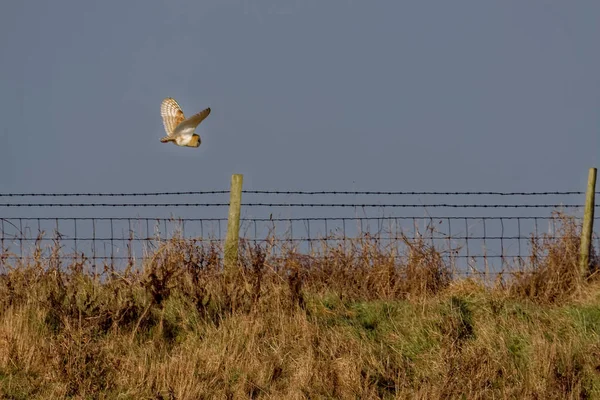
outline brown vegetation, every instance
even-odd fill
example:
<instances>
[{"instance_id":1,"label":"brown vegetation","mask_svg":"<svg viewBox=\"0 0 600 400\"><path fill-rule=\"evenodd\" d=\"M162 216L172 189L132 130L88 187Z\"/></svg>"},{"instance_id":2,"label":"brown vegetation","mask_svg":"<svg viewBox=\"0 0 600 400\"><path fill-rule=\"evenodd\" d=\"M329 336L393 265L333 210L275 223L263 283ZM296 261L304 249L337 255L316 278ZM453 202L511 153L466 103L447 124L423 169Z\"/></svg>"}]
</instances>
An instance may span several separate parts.
<instances>
[{"instance_id":1,"label":"brown vegetation","mask_svg":"<svg viewBox=\"0 0 600 400\"><path fill-rule=\"evenodd\" d=\"M534 264L495 285L456 277L440 252L423 241L403 239L408 246L407 254L396 254L396 248L381 246L375 238L363 237L339 246L325 246L314 255L302 255L289 248L275 253L269 245L257 246L242 243L238 272L222 273L222 249L198 242L172 239L145 261L143 270L118 271L107 267L101 276L93 273L85 261L62 266L57 258L45 263L35 256L19 265L5 268L0 277L0 398L15 399L84 398L158 399L247 398L353 398L451 398L529 398L533 399L600 398L600 291L595 280L596 257L586 278L577 274L578 240L575 222L561 215L560 238L533 238Z\"/></svg>"}]
</instances>

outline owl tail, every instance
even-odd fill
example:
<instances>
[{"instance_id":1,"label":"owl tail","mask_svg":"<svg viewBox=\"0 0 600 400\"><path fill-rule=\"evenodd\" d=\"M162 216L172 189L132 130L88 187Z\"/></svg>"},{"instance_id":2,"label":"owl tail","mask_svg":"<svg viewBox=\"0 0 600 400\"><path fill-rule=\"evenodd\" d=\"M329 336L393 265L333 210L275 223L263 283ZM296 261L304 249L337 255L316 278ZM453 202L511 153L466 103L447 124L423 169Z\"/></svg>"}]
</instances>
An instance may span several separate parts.
<instances>
[{"instance_id":1,"label":"owl tail","mask_svg":"<svg viewBox=\"0 0 600 400\"><path fill-rule=\"evenodd\" d=\"M159 140L163 143L167 143L171 141L175 141L174 140L172 137L166 136L162 138Z\"/></svg>"}]
</instances>

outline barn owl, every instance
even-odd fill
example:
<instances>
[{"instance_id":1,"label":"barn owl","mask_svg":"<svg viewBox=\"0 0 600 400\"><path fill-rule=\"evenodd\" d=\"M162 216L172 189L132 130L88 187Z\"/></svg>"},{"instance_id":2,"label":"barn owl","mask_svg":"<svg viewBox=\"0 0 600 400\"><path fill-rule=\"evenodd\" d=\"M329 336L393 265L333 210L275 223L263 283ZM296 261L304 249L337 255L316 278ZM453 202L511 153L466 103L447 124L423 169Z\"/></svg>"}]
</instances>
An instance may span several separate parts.
<instances>
[{"instance_id":1,"label":"barn owl","mask_svg":"<svg viewBox=\"0 0 600 400\"><path fill-rule=\"evenodd\" d=\"M210 107L186 119L182 110L178 103L172 98L168 97L163 100L161 106L161 114L164 126L167 135L159 140L163 143L172 142L178 146L199 147L201 143L200 136L194 132L196 128L211 112Z\"/></svg>"}]
</instances>

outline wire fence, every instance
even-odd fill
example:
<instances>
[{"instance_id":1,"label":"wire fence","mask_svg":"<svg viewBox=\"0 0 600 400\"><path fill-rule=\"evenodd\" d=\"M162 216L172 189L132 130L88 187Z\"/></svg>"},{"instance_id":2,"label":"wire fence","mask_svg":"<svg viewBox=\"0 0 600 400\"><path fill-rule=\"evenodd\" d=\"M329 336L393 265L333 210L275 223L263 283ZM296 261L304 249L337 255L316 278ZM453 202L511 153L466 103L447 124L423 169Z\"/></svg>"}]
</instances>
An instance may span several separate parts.
<instances>
[{"instance_id":1,"label":"wire fence","mask_svg":"<svg viewBox=\"0 0 600 400\"><path fill-rule=\"evenodd\" d=\"M562 211L578 220L582 214L585 192L416 192L322 191L276 191L244 190L242 203L241 238L254 243L265 243L310 254L335 246L345 246L367 238L386 248L396 246L398 255L406 251L408 242L421 241L436 248L462 273L471 273L479 271L496 272L532 263L533 251L532 242L541 238L552 239L564 234L560 229L560 221L553 212ZM49 258L53 247L60 246L60 257L67 259L85 259L94 265L135 265L154 252L160 244L175 237L202 242L221 243L225 236L227 225L226 212L229 190L207 191L127 193L0 193L0 219L0 263L8 265L30 257ZM61 198L84 198L88 201L64 202ZM143 202L121 201L127 197L148 200ZM60 215L48 216L53 210L59 208ZM596 236L593 244L598 248L599 242ZM40 203L39 198L52 199ZM477 216L477 209L486 212ZM301 203L297 198L310 199ZM115 198L114 202L100 199ZM168 201L154 201L159 197Z\"/></svg>"}]
</instances>

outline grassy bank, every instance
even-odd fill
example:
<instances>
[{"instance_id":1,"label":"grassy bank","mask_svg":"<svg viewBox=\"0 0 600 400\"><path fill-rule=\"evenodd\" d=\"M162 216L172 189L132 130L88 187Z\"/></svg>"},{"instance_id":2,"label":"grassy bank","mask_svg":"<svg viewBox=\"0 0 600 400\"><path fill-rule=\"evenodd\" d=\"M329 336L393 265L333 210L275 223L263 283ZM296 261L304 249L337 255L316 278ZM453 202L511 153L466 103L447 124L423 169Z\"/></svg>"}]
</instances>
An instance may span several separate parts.
<instances>
[{"instance_id":1,"label":"grassy bank","mask_svg":"<svg viewBox=\"0 0 600 400\"><path fill-rule=\"evenodd\" d=\"M579 398L600 398L600 289L596 277L596 257L587 277L577 276L578 231L572 220L564 219L559 239L540 238L533 248L540 260L526 271L508 275L491 284L455 276L438 251L423 242L411 242L407 254L398 255L367 238L353 241L349 247L330 248L315 257L296 254L292 249L276 256L266 246L242 247L239 271L224 275L220 248L175 239L165 244L138 270L93 272L86 261L61 266L57 260L32 259L6 268L0 276L0 391L2 398L19 399L78 398L169 399L225 398L424 398Z\"/></svg>"}]
</instances>

